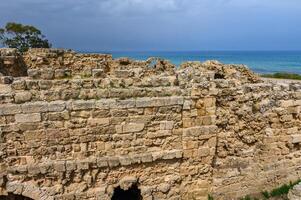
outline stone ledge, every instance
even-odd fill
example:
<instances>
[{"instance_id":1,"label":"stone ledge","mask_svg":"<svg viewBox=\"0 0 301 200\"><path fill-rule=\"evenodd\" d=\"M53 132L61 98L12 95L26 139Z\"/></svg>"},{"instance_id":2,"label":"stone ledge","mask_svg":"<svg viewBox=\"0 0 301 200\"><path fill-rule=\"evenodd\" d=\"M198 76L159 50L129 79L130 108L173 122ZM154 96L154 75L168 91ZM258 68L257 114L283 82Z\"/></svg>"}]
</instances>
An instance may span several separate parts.
<instances>
[{"instance_id":1,"label":"stone ledge","mask_svg":"<svg viewBox=\"0 0 301 200\"><path fill-rule=\"evenodd\" d=\"M126 166L138 164L149 163L160 161L168 160L179 159L183 158L183 150L169 150L171 151L154 152L125 156L107 157L97 158L93 157L81 160L75 160L69 161L71 160L61 161L51 161L43 163L31 165L26 165L16 166L8 168L7 172L13 174L17 173L20 174L30 174L33 176L40 174L46 174L54 170L54 171L61 172L79 170L86 170L100 168L113 168L121 166Z\"/></svg>"}]
</instances>

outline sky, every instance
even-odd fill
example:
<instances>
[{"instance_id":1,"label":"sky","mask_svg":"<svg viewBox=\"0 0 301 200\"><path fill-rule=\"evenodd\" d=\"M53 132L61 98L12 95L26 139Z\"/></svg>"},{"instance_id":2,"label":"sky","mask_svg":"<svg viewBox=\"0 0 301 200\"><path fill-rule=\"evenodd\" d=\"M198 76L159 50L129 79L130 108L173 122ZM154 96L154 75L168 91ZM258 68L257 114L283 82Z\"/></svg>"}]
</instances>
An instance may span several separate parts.
<instances>
[{"instance_id":1,"label":"sky","mask_svg":"<svg viewBox=\"0 0 301 200\"><path fill-rule=\"evenodd\" d=\"M55 48L69 48L80 51L172 51L205 50L301 50L301 0L0 0L0 28L8 22L16 22L33 25L39 28L52 43Z\"/></svg>"}]
</instances>

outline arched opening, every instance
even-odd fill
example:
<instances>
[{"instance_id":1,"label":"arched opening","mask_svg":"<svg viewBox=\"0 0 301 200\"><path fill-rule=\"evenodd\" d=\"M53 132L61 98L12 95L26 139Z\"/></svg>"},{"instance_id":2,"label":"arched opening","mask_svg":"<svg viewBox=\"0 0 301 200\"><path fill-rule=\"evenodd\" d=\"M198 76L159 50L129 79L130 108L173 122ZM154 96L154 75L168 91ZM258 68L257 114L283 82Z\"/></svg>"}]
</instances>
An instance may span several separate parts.
<instances>
[{"instance_id":1,"label":"arched opening","mask_svg":"<svg viewBox=\"0 0 301 200\"><path fill-rule=\"evenodd\" d=\"M4 196L0 196L0 200L33 200L33 199L19 195L11 194L13 193L8 193L8 195Z\"/></svg>"},{"instance_id":2,"label":"arched opening","mask_svg":"<svg viewBox=\"0 0 301 200\"><path fill-rule=\"evenodd\" d=\"M124 190L120 188L120 186L114 189L114 191L113 195L112 200L142 200L141 192L137 185L133 185L132 187L127 190Z\"/></svg>"},{"instance_id":3,"label":"arched opening","mask_svg":"<svg viewBox=\"0 0 301 200\"><path fill-rule=\"evenodd\" d=\"M225 79L225 76L224 75L219 73L215 73L214 78L215 79Z\"/></svg>"}]
</instances>

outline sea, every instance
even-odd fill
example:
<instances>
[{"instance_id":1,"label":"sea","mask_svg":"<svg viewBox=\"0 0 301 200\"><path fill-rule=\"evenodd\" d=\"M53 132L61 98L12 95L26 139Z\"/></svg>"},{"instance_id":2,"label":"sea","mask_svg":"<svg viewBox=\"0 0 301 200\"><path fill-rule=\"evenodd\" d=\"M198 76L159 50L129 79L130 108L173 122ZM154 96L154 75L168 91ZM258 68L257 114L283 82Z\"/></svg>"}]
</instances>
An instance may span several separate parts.
<instances>
[{"instance_id":1,"label":"sea","mask_svg":"<svg viewBox=\"0 0 301 200\"><path fill-rule=\"evenodd\" d=\"M196 61L217 60L223 63L228 64L243 64L248 66L249 68L257 73L262 74L280 72L284 72L301 74L301 51L141 51L137 52L133 51L111 51L107 52L96 52L99 53L107 53L112 54L113 58L127 57L138 60L145 60L150 57L157 57L169 60L169 61L178 66L183 62L190 61Z\"/></svg>"}]
</instances>

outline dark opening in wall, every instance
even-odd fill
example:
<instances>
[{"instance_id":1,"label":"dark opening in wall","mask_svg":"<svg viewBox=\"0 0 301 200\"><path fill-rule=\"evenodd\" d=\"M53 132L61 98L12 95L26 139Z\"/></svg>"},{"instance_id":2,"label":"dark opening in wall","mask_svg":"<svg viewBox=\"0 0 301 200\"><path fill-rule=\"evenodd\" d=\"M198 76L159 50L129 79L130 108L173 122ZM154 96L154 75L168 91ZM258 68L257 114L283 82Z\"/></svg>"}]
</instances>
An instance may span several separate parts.
<instances>
[{"instance_id":1,"label":"dark opening in wall","mask_svg":"<svg viewBox=\"0 0 301 200\"><path fill-rule=\"evenodd\" d=\"M225 76L224 75L219 73L215 73L214 78L215 79L225 79Z\"/></svg>"},{"instance_id":2,"label":"dark opening in wall","mask_svg":"<svg viewBox=\"0 0 301 200\"><path fill-rule=\"evenodd\" d=\"M0 200L33 200L33 199L19 195L11 194L13 193L8 193L8 195L6 196L0 196Z\"/></svg>"},{"instance_id":3,"label":"dark opening in wall","mask_svg":"<svg viewBox=\"0 0 301 200\"><path fill-rule=\"evenodd\" d=\"M142 200L141 192L137 185L133 185L132 187L127 190L124 190L119 187L115 188L114 191L113 195L112 200Z\"/></svg>"}]
</instances>

